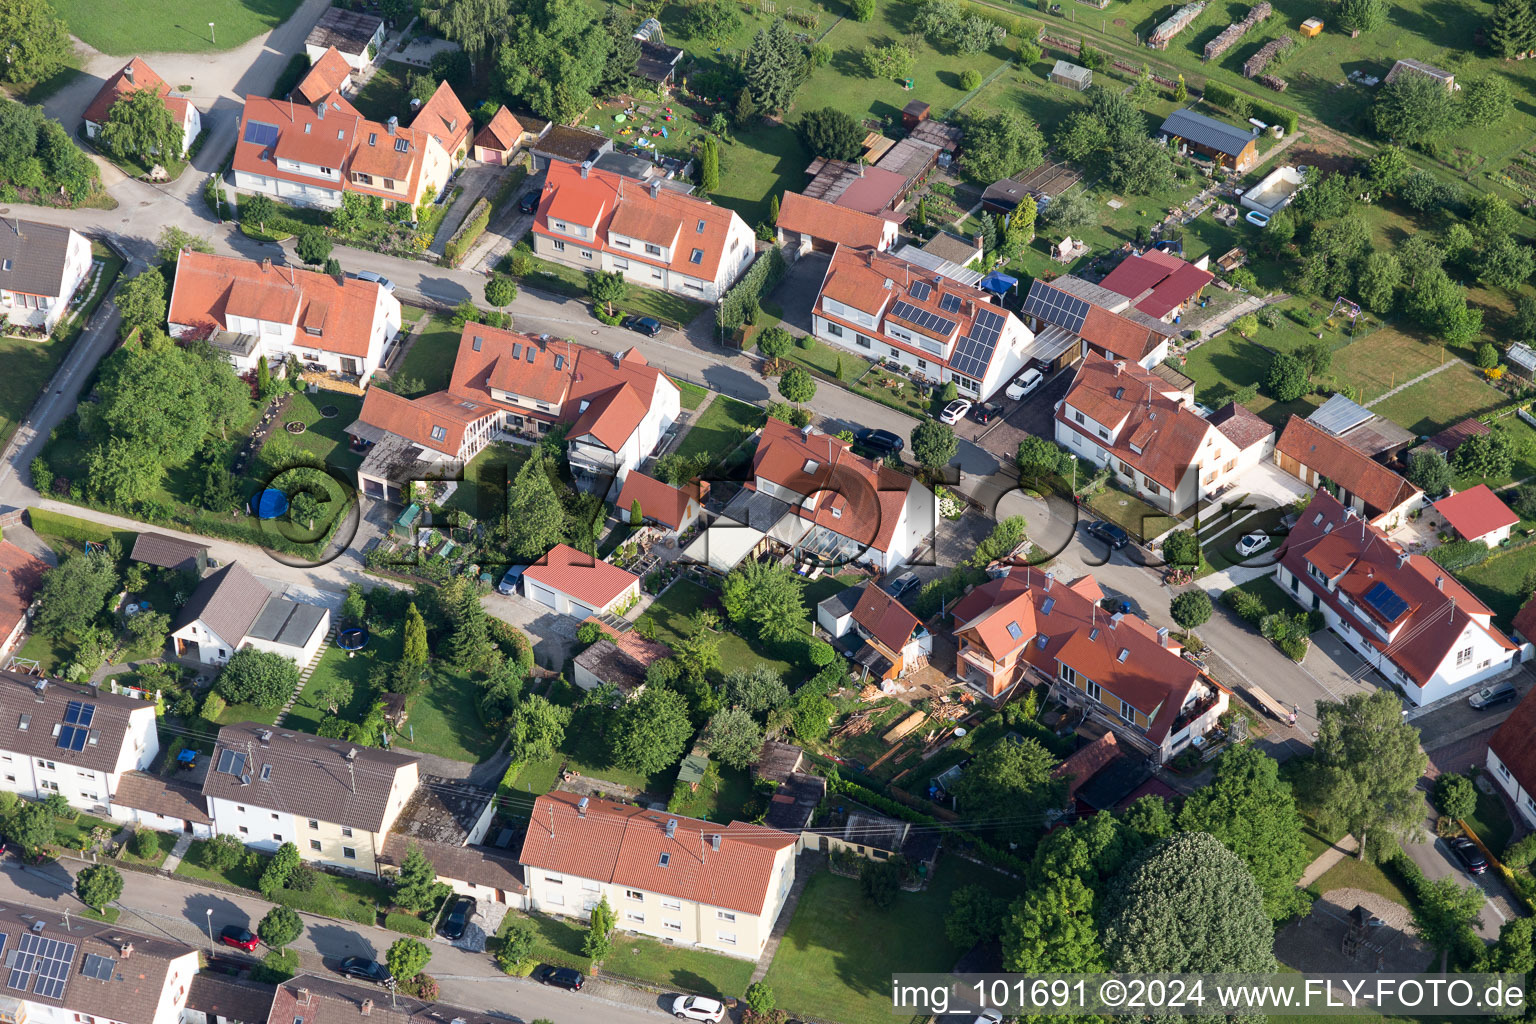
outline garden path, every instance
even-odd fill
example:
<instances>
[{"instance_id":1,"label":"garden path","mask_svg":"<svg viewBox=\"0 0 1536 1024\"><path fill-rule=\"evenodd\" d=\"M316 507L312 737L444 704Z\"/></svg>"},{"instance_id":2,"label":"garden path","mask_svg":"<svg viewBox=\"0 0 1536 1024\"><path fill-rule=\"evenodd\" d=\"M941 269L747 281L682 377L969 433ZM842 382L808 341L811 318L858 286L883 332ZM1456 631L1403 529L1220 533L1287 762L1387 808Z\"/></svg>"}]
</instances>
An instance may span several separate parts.
<instances>
[{"instance_id":1,"label":"garden path","mask_svg":"<svg viewBox=\"0 0 1536 1024\"><path fill-rule=\"evenodd\" d=\"M1371 401L1366 403L1364 407L1368 409L1380 403L1402 391L1454 366L1462 365L1460 359L1449 359L1434 368L1395 387Z\"/></svg>"}]
</instances>

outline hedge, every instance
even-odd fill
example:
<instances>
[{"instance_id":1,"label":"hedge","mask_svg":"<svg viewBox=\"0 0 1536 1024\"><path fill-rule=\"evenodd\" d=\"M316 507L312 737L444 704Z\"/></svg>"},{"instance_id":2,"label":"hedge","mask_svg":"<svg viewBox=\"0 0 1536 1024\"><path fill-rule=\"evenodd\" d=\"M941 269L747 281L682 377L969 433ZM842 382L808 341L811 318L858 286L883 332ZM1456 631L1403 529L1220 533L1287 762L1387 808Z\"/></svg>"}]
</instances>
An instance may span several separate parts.
<instances>
[{"instance_id":1,"label":"hedge","mask_svg":"<svg viewBox=\"0 0 1536 1024\"><path fill-rule=\"evenodd\" d=\"M1241 104L1246 104L1252 116L1283 127L1287 134L1294 134L1298 129L1298 116L1296 112L1241 93L1219 82L1207 81L1202 95L1204 99L1231 112Z\"/></svg>"},{"instance_id":2,"label":"hedge","mask_svg":"<svg viewBox=\"0 0 1536 1024\"><path fill-rule=\"evenodd\" d=\"M1221 594L1221 602L1242 619L1257 628L1264 617L1268 614L1268 610L1261 598L1235 585Z\"/></svg>"},{"instance_id":3,"label":"hedge","mask_svg":"<svg viewBox=\"0 0 1536 1024\"><path fill-rule=\"evenodd\" d=\"M526 679L531 675L534 662L532 646L526 634L503 620L488 616L487 624L490 637L504 653L512 657L520 676Z\"/></svg>"},{"instance_id":4,"label":"hedge","mask_svg":"<svg viewBox=\"0 0 1536 1024\"><path fill-rule=\"evenodd\" d=\"M1449 571L1460 571L1476 565L1487 559L1493 551L1480 541L1458 540L1443 544L1431 551L1429 556L1443 568Z\"/></svg>"},{"instance_id":5,"label":"hedge","mask_svg":"<svg viewBox=\"0 0 1536 1024\"><path fill-rule=\"evenodd\" d=\"M787 269L781 250L775 245L759 255L737 283L722 298L717 308L717 324L727 335L745 324L748 309L754 306L779 283Z\"/></svg>"},{"instance_id":6,"label":"hedge","mask_svg":"<svg viewBox=\"0 0 1536 1024\"><path fill-rule=\"evenodd\" d=\"M478 241L488 225L492 210L491 203L486 197L482 196L476 202L463 222L450 239L444 249L443 263L449 266L456 267L460 264L470 248Z\"/></svg>"},{"instance_id":7,"label":"hedge","mask_svg":"<svg viewBox=\"0 0 1536 1024\"><path fill-rule=\"evenodd\" d=\"M27 510L29 524L35 533L45 534L80 543L89 542L107 543L115 539L121 543L126 551L131 547L138 534L134 531L118 530L66 514L34 507Z\"/></svg>"},{"instance_id":8,"label":"hedge","mask_svg":"<svg viewBox=\"0 0 1536 1024\"><path fill-rule=\"evenodd\" d=\"M385 914L384 919L384 928L422 938L429 937L431 933L431 927L429 922L424 921L412 913L392 911Z\"/></svg>"},{"instance_id":9,"label":"hedge","mask_svg":"<svg viewBox=\"0 0 1536 1024\"><path fill-rule=\"evenodd\" d=\"M1420 868L1399 848L1383 861L1380 866L1391 874L1395 875L1415 905L1409 909L1417 912L1427 881ZM1486 950L1485 944L1473 928L1464 924L1457 937L1455 948L1450 951L1449 966L1453 971L1474 970L1473 965L1480 961Z\"/></svg>"}]
</instances>

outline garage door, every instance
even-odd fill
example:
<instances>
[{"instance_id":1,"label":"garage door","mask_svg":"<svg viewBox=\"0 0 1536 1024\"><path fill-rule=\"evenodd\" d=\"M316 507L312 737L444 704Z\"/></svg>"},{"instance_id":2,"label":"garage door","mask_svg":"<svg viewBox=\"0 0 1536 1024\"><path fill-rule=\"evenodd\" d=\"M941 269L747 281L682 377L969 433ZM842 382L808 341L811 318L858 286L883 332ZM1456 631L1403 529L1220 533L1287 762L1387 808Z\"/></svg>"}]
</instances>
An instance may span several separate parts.
<instances>
[{"instance_id":1,"label":"garage door","mask_svg":"<svg viewBox=\"0 0 1536 1024\"><path fill-rule=\"evenodd\" d=\"M528 585L529 595L537 602L552 608L557 607L557 595L551 590L529 581Z\"/></svg>"},{"instance_id":2,"label":"garage door","mask_svg":"<svg viewBox=\"0 0 1536 1024\"><path fill-rule=\"evenodd\" d=\"M596 609L572 601L570 604L570 614L583 619L594 614Z\"/></svg>"},{"instance_id":3,"label":"garage door","mask_svg":"<svg viewBox=\"0 0 1536 1024\"><path fill-rule=\"evenodd\" d=\"M500 165L502 155L500 151L492 149L484 149L482 151L485 163L492 165Z\"/></svg>"}]
</instances>

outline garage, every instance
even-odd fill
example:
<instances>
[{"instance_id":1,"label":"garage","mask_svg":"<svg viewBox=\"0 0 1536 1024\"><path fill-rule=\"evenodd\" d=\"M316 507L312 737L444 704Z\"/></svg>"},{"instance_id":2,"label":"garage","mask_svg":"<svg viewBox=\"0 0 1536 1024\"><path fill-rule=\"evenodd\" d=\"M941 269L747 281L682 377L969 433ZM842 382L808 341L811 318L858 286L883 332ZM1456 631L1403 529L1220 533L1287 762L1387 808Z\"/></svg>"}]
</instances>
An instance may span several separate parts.
<instances>
[{"instance_id":1,"label":"garage","mask_svg":"<svg viewBox=\"0 0 1536 1024\"><path fill-rule=\"evenodd\" d=\"M595 614L595 609L571 600L569 608L569 614L584 619Z\"/></svg>"},{"instance_id":2,"label":"garage","mask_svg":"<svg viewBox=\"0 0 1536 1024\"><path fill-rule=\"evenodd\" d=\"M558 596L555 591L539 585L525 578L525 584L528 596L533 600L552 609L558 608Z\"/></svg>"}]
</instances>

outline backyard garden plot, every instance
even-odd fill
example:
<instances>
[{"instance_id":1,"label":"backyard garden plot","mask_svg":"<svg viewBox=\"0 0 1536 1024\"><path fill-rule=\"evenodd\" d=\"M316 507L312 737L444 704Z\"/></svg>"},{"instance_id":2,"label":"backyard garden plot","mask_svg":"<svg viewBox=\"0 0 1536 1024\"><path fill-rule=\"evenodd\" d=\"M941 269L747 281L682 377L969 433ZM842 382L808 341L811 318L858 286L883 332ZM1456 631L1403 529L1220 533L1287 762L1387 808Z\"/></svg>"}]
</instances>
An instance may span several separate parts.
<instances>
[{"instance_id":1,"label":"backyard garden plot","mask_svg":"<svg viewBox=\"0 0 1536 1024\"><path fill-rule=\"evenodd\" d=\"M1382 415L1417 434L1430 435L1466 418L1481 415L1506 401L1506 396L1485 381L1480 371L1458 360L1456 364L1372 406L1371 411Z\"/></svg>"}]
</instances>

